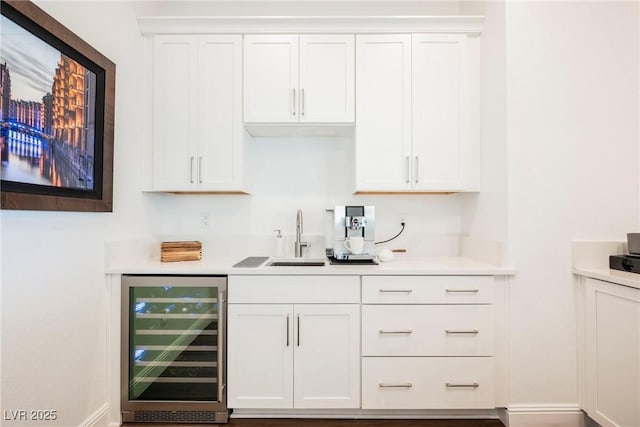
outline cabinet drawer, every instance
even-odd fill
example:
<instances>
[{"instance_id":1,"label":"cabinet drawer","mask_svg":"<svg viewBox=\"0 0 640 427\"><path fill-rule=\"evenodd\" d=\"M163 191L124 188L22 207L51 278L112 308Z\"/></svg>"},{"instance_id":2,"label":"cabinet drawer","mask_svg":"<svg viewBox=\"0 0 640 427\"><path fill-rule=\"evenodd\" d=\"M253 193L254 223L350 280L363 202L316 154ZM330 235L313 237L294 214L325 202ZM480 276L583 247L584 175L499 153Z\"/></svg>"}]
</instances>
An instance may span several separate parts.
<instances>
[{"instance_id":1,"label":"cabinet drawer","mask_svg":"<svg viewBox=\"0 0 640 427\"><path fill-rule=\"evenodd\" d=\"M493 286L494 280L493 276L362 276L362 302L372 304L463 304L468 303L491 304L493 300Z\"/></svg>"},{"instance_id":2,"label":"cabinet drawer","mask_svg":"<svg viewBox=\"0 0 640 427\"><path fill-rule=\"evenodd\" d=\"M365 357L362 361L362 409L486 409L495 407L494 376L494 360L490 357L469 358L465 357L453 358L421 358L417 357L403 358L377 358Z\"/></svg>"},{"instance_id":3,"label":"cabinet drawer","mask_svg":"<svg viewBox=\"0 0 640 427\"><path fill-rule=\"evenodd\" d=\"M494 354L494 323L493 305L365 305L362 308L362 340L363 356L490 356Z\"/></svg>"},{"instance_id":4,"label":"cabinet drawer","mask_svg":"<svg viewBox=\"0 0 640 427\"><path fill-rule=\"evenodd\" d=\"M359 276L333 276L287 275L266 275L262 276L228 276L228 303L261 303L265 304L274 303L360 303Z\"/></svg>"}]
</instances>

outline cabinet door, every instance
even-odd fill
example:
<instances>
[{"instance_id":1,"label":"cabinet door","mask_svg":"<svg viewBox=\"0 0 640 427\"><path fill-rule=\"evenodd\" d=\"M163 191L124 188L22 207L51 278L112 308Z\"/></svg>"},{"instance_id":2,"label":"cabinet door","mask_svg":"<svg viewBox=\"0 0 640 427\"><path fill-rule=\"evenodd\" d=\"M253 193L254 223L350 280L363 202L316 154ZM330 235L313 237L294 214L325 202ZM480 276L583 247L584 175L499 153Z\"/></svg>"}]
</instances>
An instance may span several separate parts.
<instances>
[{"instance_id":1,"label":"cabinet door","mask_svg":"<svg viewBox=\"0 0 640 427\"><path fill-rule=\"evenodd\" d=\"M298 35L244 35L244 121L256 123L281 122L298 122L298 56Z\"/></svg>"},{"instance_id":2,"label":"cabinet door","mask_svg":"<svg viewBox=\"0 0 640 427\"><path fill-rule=\"evenodd\" d=\"M198 52L196 36L176 35L160 35L153 38L153 124L152 137L153 141L152 162L153 189L163 191L185 191L194 190L196 185L196 126L197 116L193 113L197 107L197 100Z\"/></svg>"},{"instance_id":3,"label":"cabinet door","mask_svg":"<svg viewBox=\"0 0 640 427\"><path fill-rule=\"evenodd\" d=\"M300 40L300 55L299 112L301 122L354 122L354 35L301 35Z\"/></svg>"},{"instance_id":4,"label":"cabinet door","mask_svg":"<svg viewBox=\"0 0 640 427\"><path fill-rule=\"evenodd\" d=\"M359 342L359 304L346 304L344 305L294 305L295 322L294 407L299 408L358 408L360 403Z\"/></svg>"},{"instance_id":5,"label":"cabinet door","mask_svg":"<svg viewBox=\"0 0 640 427\"><path fill-rule=\"evenodd\" d=\"M241 108L242 96L242 40L240 35L230 36L209 35L199 37L199 89L197 171L198 189L202 191L231 190L241 190L243 177L242 166L243 157Z\"/></svg>"},{"instance_id":6,"label":"cabinet door","mask_svg":"<svg viewBox=\"0 0 640 427\"><path fill-rule=\"evenodd\" d=\"M595 421L604 426L640 426L640 290L588 278L586 292L586 320L585 324L587 393L586 400L586 411Z\"/></svg>"},{"instance_id":7,"label":"cabinet door","mask_svg":"<svg viewBox=\"0 0 640 427\"><path fill-rule=\"evenodd\" d=\"M411 145L411 35L357 35L356 43L356 190L361 191L405 191L410 189Z\"/></svg>"},{"instance_id":8,"label":"cabinet door","mask_svg":"<svg viewBox=\"0 0 640 427\"><path fill-rule=\"evenodd\" d=\"M227 375L228 389L228 403L230 408L293 408L293 322L291 305L233 304L228 305L228 371Z\"/></svg>"},{"instance_id":9,"label":"cabinet door","mask_svg":"<svg viewBox=\"0 0 640 427\"><path fill-rule=\"evenodd\" d=\"M452 34L413 34L412 39L412 92L413 96L412 121L412 153L412 185L415 190L443 191L464 189L469 184L464 182L467 165L466 161L470 151L473 136L477 133L468 128L473 125L470 112L475 108L471 86L472 70L466 35Z\"/></svg>"}]
</instances>

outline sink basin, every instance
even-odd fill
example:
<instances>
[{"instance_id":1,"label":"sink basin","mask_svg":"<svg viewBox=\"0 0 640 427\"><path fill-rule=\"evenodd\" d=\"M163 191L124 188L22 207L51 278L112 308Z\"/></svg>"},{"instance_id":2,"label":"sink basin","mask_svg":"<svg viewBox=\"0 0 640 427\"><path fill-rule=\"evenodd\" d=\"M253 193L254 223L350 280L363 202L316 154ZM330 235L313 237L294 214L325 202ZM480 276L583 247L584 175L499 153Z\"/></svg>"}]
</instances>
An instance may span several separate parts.
<instances>
[{"instance_id":1,"label":"sink basin","mask_svg":"<svg viewBox=\"0 0 640 427\"><path fill-rule=\"evenodd\" d=\"M306 259L300 258L298 259L277 259L266 265L276 267L293 266L325 266L325 259Z\"/></svg>"}]
</instances>

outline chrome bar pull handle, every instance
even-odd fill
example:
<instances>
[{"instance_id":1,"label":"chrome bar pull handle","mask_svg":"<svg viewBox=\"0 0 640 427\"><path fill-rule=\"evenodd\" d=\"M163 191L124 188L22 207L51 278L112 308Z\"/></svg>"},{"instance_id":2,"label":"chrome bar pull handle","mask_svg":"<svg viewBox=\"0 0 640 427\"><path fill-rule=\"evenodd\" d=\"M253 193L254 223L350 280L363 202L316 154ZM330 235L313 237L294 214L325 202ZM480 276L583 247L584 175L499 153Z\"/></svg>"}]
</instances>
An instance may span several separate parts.
<instances>
[{"instance_id":1,"label":"chrome bar pull handle","mask_svg":"<svg viewBox=\"0 0 640 427\"><path fill-rule=\"evenodd\" d=\"M478 293L479 291L479 289L446 289L446 293Z\"/></svg>"},{"instance_id":2,"label":"chrome bar pull handle","mask_svg":"<svg viewBox=\"0 0 640 427\"><path fill-rule=\"evenodd\" d=\"M478 388L479 386L480 385L476 382L469 384L455 384L447 382L445 382L445 386L448 388Z\"/></svg>"},{"instance_id":3,"label":"chrome bar pull handle","mask_svg":"<svg viewBox=\"0 0 640 427\"><path fill-rule=\"evenodd\" d=\"M293 116L297 115L296 114L296 90L297 89L293 88L292 102L293 104Z\"/></svg>"},{"instance_id":4,"label":"chrome bar pull handle","mask_svg":"<svg viewBox=\"0 0 640 427\"><path fill-rule=\"evenodd\" d=\"M419 181L419 160L418 156L415 156L415 167L414 171L415 181L416 185Z\"/></svg>"},{"instance_id":5,"label":"chrome bar pull handle","mask_svg":"<svg viewBox=\"0 0 640 427\"><path fill-rule=\"evenodd\" d=\"M190 183L194 184L193 173L193 168L194 158L192 155L190 158Z\"/></svg>"},{"instance_id":6,"label":"chrome bar pull handle","mask_svg":"<svg viewBox=\"0 0 640 427\"><path fill-rule=\"evenodd\" d=\"M287 312L286 321L286 346L289 347L290 345L290 338L289 340L290 332L290 317L288 313Z\"/></svg>"},{"instance_id":7,"label":"chrome bar pull handle","mask_svg":"<svg viewBox=\"0 0 640 427\"><path fill-rule=\"evenodd\" d=\"M384 330L380 329L379 332L381 334L412 334L412 330Z\"/></svg>"},{"instance_id":8,"label":"chrome bar pull handle","mask_svg":"<svg viewBox=\"0 0 640 427\"><path fill-rule=\"evenodd\" d=\"M305 95L304 88L301 88L301 103L300 101L301 109L301 115L304 116L305 114Z\"/></svg>"},{"instance_id":9,"label":"chrome bar pull handle","mask_svg":"<svg viewBox=\"0 0 640 427\"><path fill-rule=\"evenodd\" d=\"M298 312L297 317L297 345L299 348L300 344L300 316Z\"/></svg>"},{"instance_id":10,"label":"chrome bar pull handle","mask_svg":"<svg viewBox=\"0 0 640 427\"><path fill-rule=\"evenodd\" d=\"M412 383L408 382L406 383L379 383L379 387L382 388L410 388L412 387Z\"/></svg>"},{"instance_id":11,"label":"chrome bar pull handle","mask_svg":"<svg viewBox=\"0 0 640 427\"><path fill-rule=\"evenodd\" d=\"M410 183L410 156L406 156L405 161L405 174L406 180L405 178L406 184L408 184Z\"/></svg>"},{"instance_id":12,"label":"chrome bar pull handle","mask_svg":"<svg viewBox=\"0 0 640 427\"><path fill-rule=\"evenodd\" d=\"M411 289L379 289L379 292L382 293L411 293L414 291Z\"/></svg>"},{"instance_id":13,"label":"chrome bar pull handle","mask_svg":"<svg viewBox=\"0 0 640 427\"><path fill-rule=\"evenodd\" d=\"M199 156L198 161L198 177L199 183L202 183L202 158L203 160L202 156Z\"/></svg>"},{"instance_id":14,"label":"chrome bar pull handle","mask_svg":"<svg viewBox=\"0 0 640 427\"><path fill-rule=\"evenodd\" d=\"M471 334L476 335L480 332L479 331L474 329L475 330L445 330L445 333L448 334Z\"/></svg>"}]
</instances>

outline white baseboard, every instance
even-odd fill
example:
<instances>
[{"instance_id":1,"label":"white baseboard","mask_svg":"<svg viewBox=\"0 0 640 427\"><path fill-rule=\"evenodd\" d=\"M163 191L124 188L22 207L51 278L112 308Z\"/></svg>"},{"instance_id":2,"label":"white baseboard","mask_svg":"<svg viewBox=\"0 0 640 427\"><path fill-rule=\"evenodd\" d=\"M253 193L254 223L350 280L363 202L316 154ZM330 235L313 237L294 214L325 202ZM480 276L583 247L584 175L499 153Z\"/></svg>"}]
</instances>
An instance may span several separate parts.
<instances>
[{"instance_id":1,"label":"white baseboard","mask_svg":"<svg viewBox=\"0 0 640 427\"><path fill-rule=\"evenodd\" d=\"M80 423L79 427L109 427L109 405L105 403L87 418L82 422Z\"/></svg>"},{"instance_id":2,"label":"white baseboard","mask_svg":"<svg viewBox=\"0 0 640 427\"><path fill-rule=\"evenodd\" d=\"M231 418L305 418L338 419L498 419L498 414L495 409L485 410L480 409L476 410L382 410L360 409L243 409L234 409Z\"/></svg>"},{"instance_id":3,"label":"white baseboard","mask_svg":"<svg viewBox=\"0 0 640 427\"><path fill-rule=\"evenodd\" d=\"M584 427L584 415L578 405L562 405L550 404L548 405L510 405L506 410L506 420L505 425L508 427Z\"/></svg>"}]
</instances>

